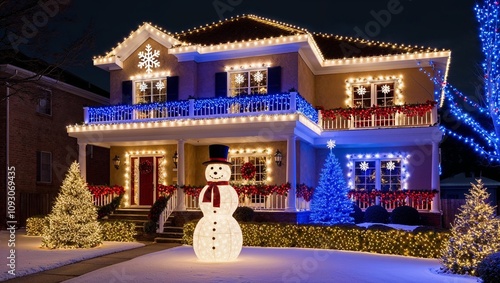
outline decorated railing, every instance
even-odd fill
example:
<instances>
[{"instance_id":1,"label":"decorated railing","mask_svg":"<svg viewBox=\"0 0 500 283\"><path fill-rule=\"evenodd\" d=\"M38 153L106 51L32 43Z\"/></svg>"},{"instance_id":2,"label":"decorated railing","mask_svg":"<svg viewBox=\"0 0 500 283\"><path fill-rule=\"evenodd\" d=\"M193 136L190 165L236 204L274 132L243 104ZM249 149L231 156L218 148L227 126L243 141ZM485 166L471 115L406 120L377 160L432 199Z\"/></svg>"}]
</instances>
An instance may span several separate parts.
<instances>
[{"instance_id":1,"label":"decorated railing","mask_svg":"<svg viewBox=\"0 0 500 283\"><path fill-rule=\"evenodd\" d=\"M233 185L239 197L239 206L246 206L251 207L255 210L260 211L281 211L286 209L288 199L287 196L290 189L290 184L284 184L280 185ZM203 187L199 186L182 186L185 194L185 206L187 210L199 210L199 195ZM302 210L309 210L309 203L312 196L313 188L300 184L296 190L296 201L297 209Z\"/></svg>"},{"instance_id":2,"label":"decorated railing","mask_svg":"<svg viewBox=\"0 0 500 283\"><path fill-rule=\"evenodd\" d=\"M430 211L432 206L433 199L437 192L430 190L411 190L389 191L369 191L351 190L349 193L349 198L360 207L363 211L370 206L375 205L380 205L390 211L400 206L410 206L420 211Z\"/></svg>"},{"instance_id":3,"label":"decorated railing","mask_svg":"<svg viewBox=\"0 0 500 283\"><path fill-rule=\"evenodd\" d=\"M190 99L186 101L178 101L128 105L120 105L96 107L84 107L84 120L85 124L121 123L136 121L153 121L158 120L181 119L214 118L237 116L257 115L265 113L269 114L292 113L302 113L314 122L318 123L318 115L316 110L303 98L295 92L290 93L263 95L251 95L232 97L206 98L200 99Z\"/></svg>"},{"instance_id":4,"label":"decorated railing","mask_svg":"<svg viewBox=\"0 0 500 283\"><path fill-rule=\"evenodd\" d=\"M88 187L93 197L93 202L95 206L101 207L106 205L110 203L116 197L125 192L123 187L115 185L116 186L94 185L88 185Z\"/></svg>"},{"instance_id":5,"label":"decorated railing","mask_svg":"<svg viewBox=\"0 0 500 283\"><path fill-rule=\"evenodd\" d=\"M402 127L421 126L427 126L437 124L437 113L436 102L432 101L427 101L426 103L418 104L399 105L387 107L380 107L376 106L368 108L339 108L320 111L320 126L326 130L334 130L368 128Z\"/></svg>"},{"instance_id":6,"label":"decorated railing","mask_svg":"<svg viewBox=\"0 0 500 283\"><path fill-rule=\"evenodd\" d=\"M158 223L157 233L162 233L164 229L164 225L167 220L173 212L175 210L177 203L177 186L168 186L160 184L158 187L159 197L164 196L170 196L170 197L165 208L161 213L159 218Z\"/></svg>"}]
</instances>

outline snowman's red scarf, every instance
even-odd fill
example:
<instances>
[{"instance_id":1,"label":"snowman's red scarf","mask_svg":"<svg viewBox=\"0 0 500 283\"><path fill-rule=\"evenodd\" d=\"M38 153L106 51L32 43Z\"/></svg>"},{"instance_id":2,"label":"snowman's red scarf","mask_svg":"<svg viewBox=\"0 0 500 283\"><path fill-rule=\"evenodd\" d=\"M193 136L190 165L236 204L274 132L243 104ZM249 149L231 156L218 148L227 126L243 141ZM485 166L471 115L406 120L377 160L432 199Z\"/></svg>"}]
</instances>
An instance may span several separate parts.
<instances>
[{"instance_id":1,"label":"snowman's red scarf","mask_svg":"<svg viewBox=\"0 0 500 283\"><path fill-rule=\"evenodd\" d=\"M203 201L201 202L212 202L212 190L213 192L213 207L220 207L220 192L218 186L219 185L229 185L229 181L220 181L216 182L208 182L208 187L203 196Z\"/></svg>"}]
</instances>

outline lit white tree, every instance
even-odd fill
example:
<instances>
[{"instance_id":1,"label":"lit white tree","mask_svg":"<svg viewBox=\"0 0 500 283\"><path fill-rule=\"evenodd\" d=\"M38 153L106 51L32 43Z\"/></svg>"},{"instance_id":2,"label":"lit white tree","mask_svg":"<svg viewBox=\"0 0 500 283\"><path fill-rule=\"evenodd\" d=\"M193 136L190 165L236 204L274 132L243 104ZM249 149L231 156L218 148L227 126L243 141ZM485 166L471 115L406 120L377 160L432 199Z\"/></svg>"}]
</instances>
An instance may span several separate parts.
<instances>
[{"instance_id":1,"label":"lit white tree","mask_svg":"<svg viewBox=\"0 0 500 283\"><path fill-rule=\"evenodd\" d=\"M85 182L81 176L78 163L74 162L71 166L64 180L51 212L47 217L48 223L48 227L44 230L42 240L42 246L50 248L89 248L99 246L102 242L102 238L100 226L97 220L97 212L92 200L92 196Z\"/></svg>"}]
</instances>

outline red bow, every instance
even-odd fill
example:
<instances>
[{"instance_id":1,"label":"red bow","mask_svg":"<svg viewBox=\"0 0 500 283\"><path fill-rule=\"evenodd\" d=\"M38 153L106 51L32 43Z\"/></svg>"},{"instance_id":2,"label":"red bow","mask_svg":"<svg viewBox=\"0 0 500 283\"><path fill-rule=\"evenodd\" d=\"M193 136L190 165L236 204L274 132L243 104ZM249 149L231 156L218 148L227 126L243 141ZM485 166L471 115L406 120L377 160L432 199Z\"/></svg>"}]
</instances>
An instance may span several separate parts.
<instances>
[{"instance_id":1,"label":"red bow","mask_svg":"<svg viewBox=\"0 0 500 283\"><path fill-rule=\"evenodd\" d=\"M201 202L212 202L212 190L213 192L213 207L220 207L220 192L218 186L219 185L229 185L229 181L221 181L217 182L208 182L208 187L203 196L203 201Z\"/></svg>"}]
</instances>

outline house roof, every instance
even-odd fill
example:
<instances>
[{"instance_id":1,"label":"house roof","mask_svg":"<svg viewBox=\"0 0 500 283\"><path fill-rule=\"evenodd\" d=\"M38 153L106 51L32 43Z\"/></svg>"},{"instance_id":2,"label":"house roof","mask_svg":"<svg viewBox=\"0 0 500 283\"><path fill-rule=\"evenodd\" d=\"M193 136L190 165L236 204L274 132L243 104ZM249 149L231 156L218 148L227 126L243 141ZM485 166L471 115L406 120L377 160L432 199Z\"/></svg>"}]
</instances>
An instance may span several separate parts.
<instances>
[{"instance_id":1,"label":"house roof","mask_svg":"<svg viewBox=\"0 0 500 283\"><path fill-rule=\"evenodd\" d=\"M202 26L183 32L173 34L174 37L188 44L209 45L213 45L225 43L238 42L261 39L288 36L302 34L307 34L307 30L299 28L283 23L258 17L253 15L244 15L209 25Z\"/></svg>"}]
</instances>

